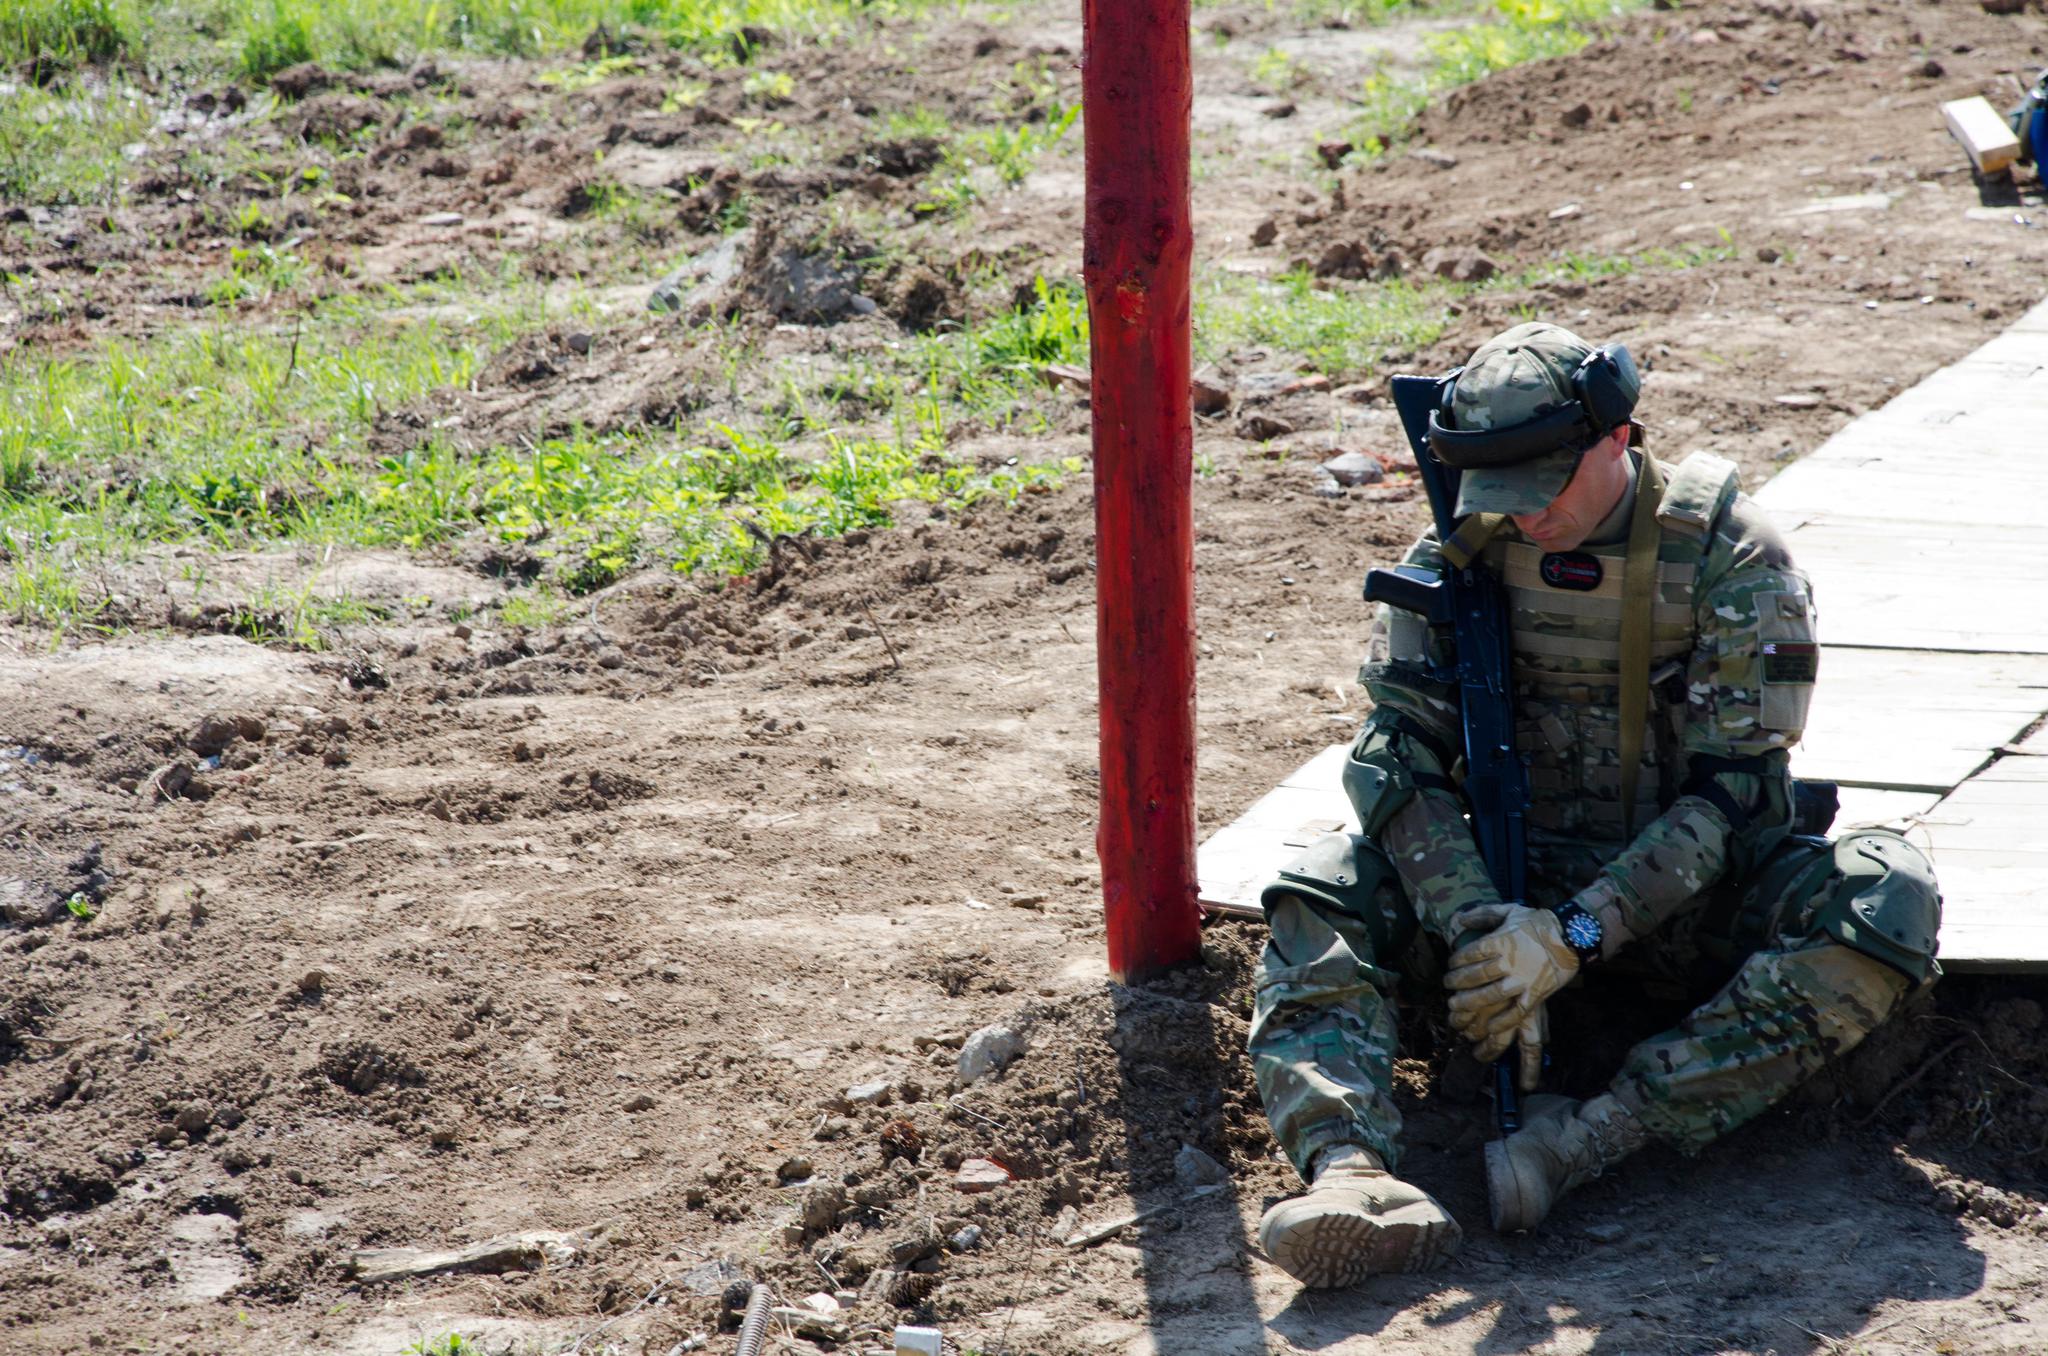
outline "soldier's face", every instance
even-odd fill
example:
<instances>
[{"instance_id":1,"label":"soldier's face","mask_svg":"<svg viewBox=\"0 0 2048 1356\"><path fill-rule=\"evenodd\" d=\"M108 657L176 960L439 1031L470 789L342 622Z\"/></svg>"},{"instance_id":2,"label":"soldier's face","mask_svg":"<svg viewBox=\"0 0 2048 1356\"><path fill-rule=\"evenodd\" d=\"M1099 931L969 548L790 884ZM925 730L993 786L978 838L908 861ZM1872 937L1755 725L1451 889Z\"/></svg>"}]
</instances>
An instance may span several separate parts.
<instances>
[{"instance_id":1,"label":"soldier's face","mask_svg":"<svg viewBox=\"0 0 2048 1356\"><path fill-rule=\"evenodd\" d=\"M1564 488L1541 513L1512 516L1512 520L1524 536L1546 553L1576 550L1615 507L1628 485L1628 429L1624 426L1586 452Z\"/></svg>"}]
</instances>

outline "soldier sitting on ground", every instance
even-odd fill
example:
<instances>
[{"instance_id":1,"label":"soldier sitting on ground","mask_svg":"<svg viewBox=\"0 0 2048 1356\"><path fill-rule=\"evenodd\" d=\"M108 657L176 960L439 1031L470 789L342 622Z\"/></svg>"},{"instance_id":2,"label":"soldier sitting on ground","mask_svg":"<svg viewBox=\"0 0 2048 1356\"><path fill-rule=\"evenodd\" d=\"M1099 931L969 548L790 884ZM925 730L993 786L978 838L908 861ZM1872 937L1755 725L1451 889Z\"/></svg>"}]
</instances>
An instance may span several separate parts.
<instances>
[{"instance_id":1,"label":"soldier sitting on ground","mask_svg":"<svg viewBox=\"0 0 2048 1356\"><path fill-rule=\"evenodd\" d=\"M1345 1286L1377 1272L1422 1270L1455 1249L1461 1228L1432 1197L1397 1177L1402 1122L1392 1097L1396 990L1407 977L1441 975L1451 1023L1483 1062L1516 1051L1520 1085L1532 1091L1540 1075L1546 1001L1588 967L1625 963L1689 981L1700 1004L1674 1028L1636 1044L1602 1096L1528 1098L1520 1132L1485 1146L1492 1225L1508 1232L1536 1227L1559 1198L1654 1139L1692 1154L1761 1112L1882 1023L1911 991L1934 980L1940 900L1927 858L1897 835L1872 829L1822 838L1833 809L1808 816L1787 764L1806 717L1817 666L1810 587L1726 460L1700 453L1671 468L1638 451L1637 380L1624 350L1599 350L1553 324L1517 325L1475 351L1431 425L1431 447L1463 472L1450 548L1426 534L1405 560L1433 576L1474 559L1503 578L1510 599L1516 748L1528 770L1527 900L1501 900L1476 847L1461 786L1463 737L1451 628L1383 608L1361 677L1376 706L1350 751L1344 780L1364 832L1322 839L1263 893L1269 926L1248 1046L1273 1132L1311 1189L1268 1210L1258 1240L1270 1258L1310 1287ZM1624 663L1624 588L1632 534L1656 584L1646 593L1648 658ZM1648 718L1630 731L1620 716L1632 699Z\"/></svg>"}]
</instances>

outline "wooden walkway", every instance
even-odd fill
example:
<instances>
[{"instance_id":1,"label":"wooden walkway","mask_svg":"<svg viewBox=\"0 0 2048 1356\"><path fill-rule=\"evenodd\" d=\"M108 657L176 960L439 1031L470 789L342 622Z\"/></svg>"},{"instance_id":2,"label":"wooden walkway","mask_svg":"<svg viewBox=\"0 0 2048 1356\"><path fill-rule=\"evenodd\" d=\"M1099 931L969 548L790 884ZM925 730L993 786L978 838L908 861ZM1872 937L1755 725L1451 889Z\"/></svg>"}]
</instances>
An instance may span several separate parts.
<instances>
[{"instance_id":1,"label":"wooden walkway","mask_svg":"<svg viewBox=\"0 0 2048 1356\"><path fill-rule=\"evenodd\" d=\"M1813 580L1824 655L1809 728L1792 761L1796 774L1843 784L1843 807L1836 829L1881 822L1906 832L1933 855L1946 902L1939 954L1950 971L2048 971L2048 536L2048 301L1997 338L1863 417L1770 481L1755 496L1785 531L1795 558ZM1338 782L1343 747L1320 754L1200 848L1201 897L1213 909L1256 915L1258 891L1292 852L1321 832L1357 827Z\"/></svg>"}]
</instances>

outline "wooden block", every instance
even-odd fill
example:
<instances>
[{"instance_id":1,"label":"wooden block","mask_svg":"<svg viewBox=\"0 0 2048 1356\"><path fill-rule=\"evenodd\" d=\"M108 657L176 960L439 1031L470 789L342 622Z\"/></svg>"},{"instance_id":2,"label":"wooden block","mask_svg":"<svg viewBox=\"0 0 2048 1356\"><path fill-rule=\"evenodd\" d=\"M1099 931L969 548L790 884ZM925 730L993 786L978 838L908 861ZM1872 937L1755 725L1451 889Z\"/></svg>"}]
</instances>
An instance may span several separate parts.
<instances>
[{"instance_id":1,"label":"wooden block","mask_svg":"<svg viewBox=\"0 0 2048 1356\"><path fill-rule=\"evenodd\" d=\"M1988 175L2008 169L2018 157L2019 143L2011 129L1986 100L1979 95L1970 98L1943 103L1940 109L1951 134L1965 149L1978 173Z\"/></svg>"}]
</instances>

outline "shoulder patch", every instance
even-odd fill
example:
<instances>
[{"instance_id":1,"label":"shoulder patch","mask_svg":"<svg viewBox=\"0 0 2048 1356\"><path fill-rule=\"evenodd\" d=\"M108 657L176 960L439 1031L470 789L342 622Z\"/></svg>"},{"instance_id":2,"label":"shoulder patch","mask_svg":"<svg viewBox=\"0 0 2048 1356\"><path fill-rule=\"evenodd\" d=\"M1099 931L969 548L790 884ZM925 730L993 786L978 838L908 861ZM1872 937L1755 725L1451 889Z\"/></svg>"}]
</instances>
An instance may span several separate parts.
<instances>
[{"instance_id":1,"label":"shoulder patch","mask_svg":"<svg viewBox=\"0 0 2048 1356\"><path fill-rule=\"evenodd\" d=\"M1739 472L1733 463L1713 453L1694 453L1677 467L1668 471L1668 482L1657 512L1658 520L1668 529L1702 540L1709 534L1716 520L1739 489Z\"/></svg>"}]
</instances>

